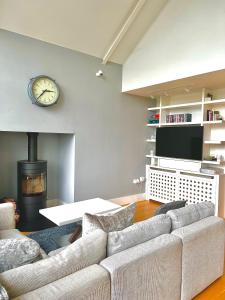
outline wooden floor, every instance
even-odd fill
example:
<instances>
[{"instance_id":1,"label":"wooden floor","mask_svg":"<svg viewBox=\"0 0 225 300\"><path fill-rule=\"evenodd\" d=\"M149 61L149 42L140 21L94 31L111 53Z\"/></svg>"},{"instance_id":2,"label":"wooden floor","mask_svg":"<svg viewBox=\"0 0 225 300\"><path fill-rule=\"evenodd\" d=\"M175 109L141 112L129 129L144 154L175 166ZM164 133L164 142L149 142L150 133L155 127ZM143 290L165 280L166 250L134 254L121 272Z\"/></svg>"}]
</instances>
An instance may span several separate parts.
<instances>
[{"instance_id":1,"label":"wooden floor","mask_svg":"<svg viewBox=\"0 0 225 300\"><path fill-rule=\"evenodd\" d=\"M222 277L217 280L201 293L193 299L196 300L225 300L225 273ZM137 203L137 207L135 215L135 220L136 222L144 220L154 215L154 213L156 209L160 204L160 203L153 201L140 201L138 202Z\"/></svg>"}]
</instances>

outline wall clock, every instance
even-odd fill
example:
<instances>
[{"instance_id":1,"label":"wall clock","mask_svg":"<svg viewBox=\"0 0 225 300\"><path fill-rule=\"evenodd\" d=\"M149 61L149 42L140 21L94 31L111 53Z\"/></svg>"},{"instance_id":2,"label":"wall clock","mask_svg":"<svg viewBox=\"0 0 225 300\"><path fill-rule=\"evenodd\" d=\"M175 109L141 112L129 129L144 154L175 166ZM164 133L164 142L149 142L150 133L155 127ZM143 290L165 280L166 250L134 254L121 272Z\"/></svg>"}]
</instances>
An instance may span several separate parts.
<instances>
[{"instance_id":1,"label":"wall clock","mask_svg":"<svg viewBox=\"0 0 225 300\"><path fill-rule=\"evenodd\" d=\"M28 94L33 104L44 107L50 106L56 104L59 98L59 88L57 84L53 79L49 77L44 75L41 75L31 79L28 86Z\"/></svg>"}]
</instances>

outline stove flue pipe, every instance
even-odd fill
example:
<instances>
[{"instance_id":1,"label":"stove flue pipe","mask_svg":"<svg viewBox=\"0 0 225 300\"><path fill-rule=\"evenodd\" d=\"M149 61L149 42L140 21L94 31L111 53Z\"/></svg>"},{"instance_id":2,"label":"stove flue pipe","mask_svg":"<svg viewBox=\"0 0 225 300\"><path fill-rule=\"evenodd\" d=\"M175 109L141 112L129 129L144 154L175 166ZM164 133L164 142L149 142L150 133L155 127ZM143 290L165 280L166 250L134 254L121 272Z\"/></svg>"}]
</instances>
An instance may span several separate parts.
<instances>
[{"instance_id":1,"label":"stove flue pipe","mask_svg":"<svg viewBox=\"0 0 225 300\"><path fill-rule=\"evenodd\" d=\"M28 161L37 161L37 150L38 152L37 143L38 133L33 132L29 132L27 133L28 139Z\"/></svg>"}]
</instances>

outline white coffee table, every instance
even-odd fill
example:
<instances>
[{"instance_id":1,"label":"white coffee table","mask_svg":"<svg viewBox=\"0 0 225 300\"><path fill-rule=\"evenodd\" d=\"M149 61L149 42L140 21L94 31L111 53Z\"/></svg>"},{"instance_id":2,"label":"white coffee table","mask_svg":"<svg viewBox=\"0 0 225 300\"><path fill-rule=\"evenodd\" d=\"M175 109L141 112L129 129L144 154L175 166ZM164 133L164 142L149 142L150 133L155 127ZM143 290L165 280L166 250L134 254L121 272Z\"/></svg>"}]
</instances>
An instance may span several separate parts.
<instances>
[{"instance_id":1,"label":"white coffee table","mask_svg":"<svg viewBox=\"0 0 225 300\"><path fill-rule=\"evenodd\" d=\"M76 222L81 220L85 212L86 213L90 213L94 214L107 212L112 211L121 207L121 206L100 198L93 198L95 199L91 199L73 203L69 204L61 205L49 208L41 209L39 211L40 215L41 214L59 226L68 224Z\"/></svg>"}]
</instances>

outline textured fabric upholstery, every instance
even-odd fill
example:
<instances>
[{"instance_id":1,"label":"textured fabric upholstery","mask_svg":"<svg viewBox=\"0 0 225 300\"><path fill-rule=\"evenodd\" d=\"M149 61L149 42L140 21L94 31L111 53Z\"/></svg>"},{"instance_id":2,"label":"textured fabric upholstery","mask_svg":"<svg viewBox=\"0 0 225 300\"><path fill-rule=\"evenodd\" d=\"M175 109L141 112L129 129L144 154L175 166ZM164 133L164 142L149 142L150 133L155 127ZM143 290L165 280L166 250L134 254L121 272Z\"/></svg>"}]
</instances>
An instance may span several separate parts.
<instances>
[{"instance_id":1,"label":"textured fabric upholstery","mask_svg":"<svg viewBox=\"0 0 225 300\"><path fill-rule=\"evenodd\" d=\"M215 211L215 207L213 203L209 202L201 202L203 203L193 204L189 205L183 208L172 210L166 213L170 216L170 217L172 221L172 230L174 230L188 225L210 216L213 216Z\"/></svg>"},{"instance_id":2,"label":"textured fabric upholstery","mask_svg":"<svg viewBox=\"0 0 225 300\"><path fill-rule=\"evenodd\" d=\"M160 206L160 207L156 209L155 214L155 215L166 214L168 211L181 208L185 206L186 202L187 201L174 201L161 205Z\"/></svg>"},{"instance_id":3,"label":"textured fabric upholstery","mask_svg":"<svg viewBox=\"0 0 225 300\"><path fill-rule=\"evenodd\" d=\"M170 233L171 229L171 220L169 216L165 215L159 215L146 220L141 222L139 222L120 231L116 231L108 233L107 256L112 255L116 253L132 247L144 242L152 239L158 236L163 234Z\"/></svg>"},{"instance_id":4,"label":"textured fabric upholstery","mask_svg":"<svg viewBox=\"0 0 225 300\"><path fill-rule=\"evenodd\" d=\"M0 240L3 239L10 239L14 238L19 239L29 239L29 238L21 233L16 229L11 229L9 230L0 230ZM42 258L44 258L48 257L44 250L40 248L40 253Z\"/></svg>"},{"instance_id":5,"label":"textured fabric upholstery","mask_svg":"<svg viewBox=\"0 0 225 300\"><path fill-rule=\"evenodd\" d=\"M13 299L14 300L110 300L110 277L108 273L105 269L98 265L93 265L54 282L29 293L25 294Z\"/></svg>"},{"instance_id":6,"label":"textured fabric upholstery","mask_svg":"<svg viewBox=\"0 0 225 300\"><path fill-rule=\"evenodd\" d=\"M174 236L170 234L166 234L113 255L107 258L101 262L101 265L109 271L111 275L111 300L180 300L181 276L181 264L182 244L180 238Z\"/></svg>"},{"instance_id":7,"label":"textured fabric upholstery","mask_svg":"<svg viewBox=\"0 0 225 300\"><path fill-rule=\"evenodd\" d=\"M0 272L2 272L18 267L22 265L28 264L37 260L41 259L40 251L40 247L38 243L33 240L25 238L21 239L16 239L12 238L14 239L8 239L0 240Z\"/></svg>"},{"instance_id":8,"label":"textured fabric upholstery","mask_svg":"<svg viewBox=\"0 0 225 300\"><path fill-rule=\"evenodd\" d=\"M85 235L90 233L97 229L101 229L108 233L112 231L121 230L133 224L133 219L135 211L136 205L134 202L126 207L121 208L115 211L108 213L95 215L87 213L84 214L83 219L82 227L83 227L82 235Z\"/></svg>"},{"instance_id":9,"label":"textured fabric upholstery","mask_svg":"<svg viewBox=\"0 0 225 300\"><path fill-rule=\"evenodd\" d=\"M0 281L6 289L10 297L16 297L41 287L47 284L62 278L86 267L100 262L106 255L107 234L101 230L96 230L95 232L79 239L58 254L35 263L19 267L0 274Z\"/></svg>"},{"instance_id":10,"label":"textured fabric upholstery","mask_svg":"<svg viewBox=\"0 0 225 300\"><path fill-rule=\"evenodd\" d=\"M181 300L190 300L223 274L224 262L224 248L225 224L224 220L214 216L209 217L187 226L176 230L171 233L182 239L183 246L182 257L182 289Z\"/></svg>"},{"instance_id":11,"label":"textured fabric upholstery","mask_svg":"<svg viewBox=\"0 0 225 300\"><path fill-rule=\"evenodd\" d=\"M14 229L15 227L15 221L14 212L14 208L12 203L2 203L4 204L0 204L0 230Z\"/></svg>"}]
</instances>

